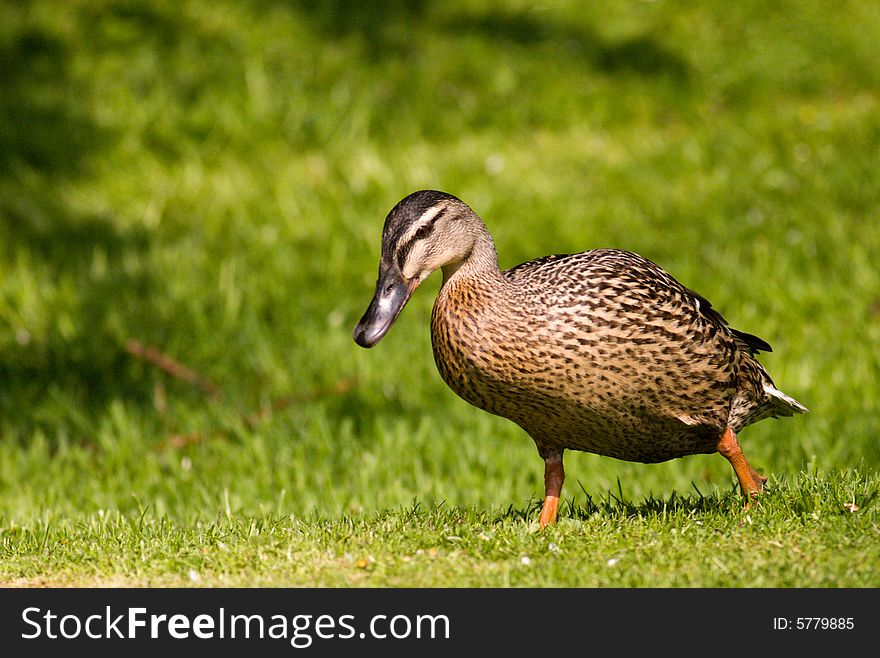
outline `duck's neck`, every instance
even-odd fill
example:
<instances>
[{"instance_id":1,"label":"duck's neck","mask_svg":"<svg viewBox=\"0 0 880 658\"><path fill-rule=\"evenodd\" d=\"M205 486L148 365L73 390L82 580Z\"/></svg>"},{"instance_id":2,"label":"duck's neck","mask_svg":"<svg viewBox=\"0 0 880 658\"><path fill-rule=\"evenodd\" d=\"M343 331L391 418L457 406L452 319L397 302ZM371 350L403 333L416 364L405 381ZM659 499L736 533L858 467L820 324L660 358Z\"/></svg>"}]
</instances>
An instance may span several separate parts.
<instances>
[{"instance_id":1,"label":"duck's neck","mask_svg":"<svg viewBox=\"0 0 880 658\"><path fill-rule=\"evenodd\" d=\"M480 222L471 251L462 259L442 266L443 280L444 285L453 278L480 277L503 278L499 269L497 253L493 240L485 226Z\"/></svg>"}]
</instances>

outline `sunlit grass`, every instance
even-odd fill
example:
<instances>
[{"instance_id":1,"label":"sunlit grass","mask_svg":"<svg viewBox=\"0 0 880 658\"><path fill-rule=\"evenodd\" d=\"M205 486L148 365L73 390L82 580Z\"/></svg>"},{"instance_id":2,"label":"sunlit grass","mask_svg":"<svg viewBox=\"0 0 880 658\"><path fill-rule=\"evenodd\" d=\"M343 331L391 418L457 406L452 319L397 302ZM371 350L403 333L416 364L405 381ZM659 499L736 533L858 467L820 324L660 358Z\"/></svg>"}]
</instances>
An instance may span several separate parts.
<instances>
[{"instance_id":1,"label":"sunlit grass","mask_svg":"<svg viewBox=\"0 0 880 658\"><path fill-rule=\"evenodd\" d=\"M423 586L434 587L487 586L768 587L876 587L878 480L853 473L837 480L802 474L792 488L776 482L757 508L745 513L737 496L674 495L631 502L610 492L600 499L587 498L569 503L557 527L536 533L535 506L528 510L409 505L360 515L290 517L269 511L244 517L222 509L213 517L173 521L148 510L126 514L99 510L74 523L67 517L46 516L23 527L3 518L4 571L17 574L2 583L7 586Z\"/></svg>"}]
</instances>

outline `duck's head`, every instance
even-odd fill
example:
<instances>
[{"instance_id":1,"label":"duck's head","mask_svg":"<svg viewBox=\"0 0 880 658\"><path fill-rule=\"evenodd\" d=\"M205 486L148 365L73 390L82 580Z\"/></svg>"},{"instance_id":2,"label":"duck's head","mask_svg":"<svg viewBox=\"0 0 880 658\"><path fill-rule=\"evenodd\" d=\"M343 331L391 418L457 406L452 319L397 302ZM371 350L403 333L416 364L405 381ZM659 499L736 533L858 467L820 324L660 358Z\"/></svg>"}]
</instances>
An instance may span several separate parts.
<instances>
[{"instance_id":1,"label":"duck's head","mask_svg":"<svg viewBox=\"0 0 880 658\"><path fill-rule=\"evenodd\" d=\"M365 313L353 332L353 337L359 346L368 348L378 343L387 332L418 285L437 269L443 269L445 279L471 257L479 240L488 238L490 246L491 241L482 222L472 209L459 199L447 193L430 190L423 190L409 195L399 202L388 214L383 228L381 257L375 293Z\"/></svg>"}]
</instances>

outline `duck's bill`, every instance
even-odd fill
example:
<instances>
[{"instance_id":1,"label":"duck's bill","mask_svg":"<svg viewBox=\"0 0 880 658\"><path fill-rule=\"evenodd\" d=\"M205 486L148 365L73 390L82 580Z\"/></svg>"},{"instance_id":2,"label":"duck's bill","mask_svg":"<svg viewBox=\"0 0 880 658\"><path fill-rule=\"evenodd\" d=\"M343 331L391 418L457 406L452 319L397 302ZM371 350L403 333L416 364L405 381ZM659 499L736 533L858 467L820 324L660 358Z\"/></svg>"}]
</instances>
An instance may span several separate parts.
<instances>
[{"instance_id":1,"label":"duck's bill","mask_svg":"<svg viewBox=\"0 0 880 658\"><path fill-rule=\"evenodd\" d=\"M397 267L390 267L381 272L377 284L376 291L365 313L353 332L353 337L356 343L362 347L370 348L380 341L388 331L407 302L415 289L419 284L419 278L405 279Z\"/></svg>"}]
</instances>

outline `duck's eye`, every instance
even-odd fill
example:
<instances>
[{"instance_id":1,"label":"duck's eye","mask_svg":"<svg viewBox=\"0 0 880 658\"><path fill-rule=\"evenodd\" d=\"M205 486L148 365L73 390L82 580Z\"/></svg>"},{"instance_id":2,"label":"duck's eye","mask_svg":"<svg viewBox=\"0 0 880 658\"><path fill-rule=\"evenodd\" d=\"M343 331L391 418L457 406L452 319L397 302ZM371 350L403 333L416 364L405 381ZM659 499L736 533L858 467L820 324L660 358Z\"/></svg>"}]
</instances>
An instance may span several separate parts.
<instances>
[{"instance_id":1,"label":"duck's eye","mask_svg":"<svg viewBox=\"0 0 880 658\"><path fill-rule=\"evenodd\" d=\"M417 229L414 235L416 239L421 239L425 238L428 234L430 230L430 225L424 224Z\"/></svg>"}]
</instances>

